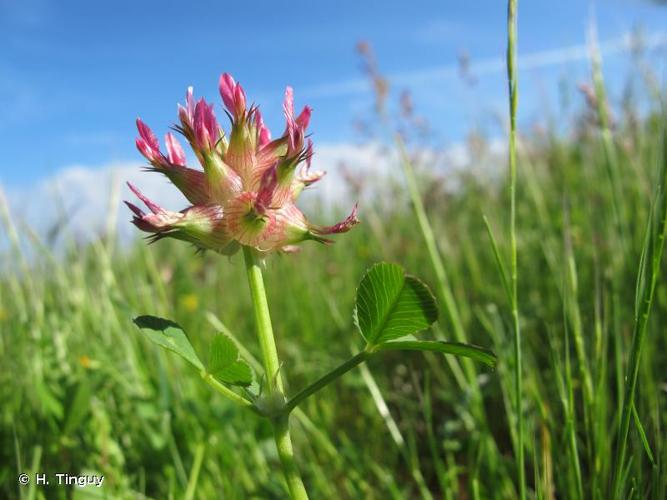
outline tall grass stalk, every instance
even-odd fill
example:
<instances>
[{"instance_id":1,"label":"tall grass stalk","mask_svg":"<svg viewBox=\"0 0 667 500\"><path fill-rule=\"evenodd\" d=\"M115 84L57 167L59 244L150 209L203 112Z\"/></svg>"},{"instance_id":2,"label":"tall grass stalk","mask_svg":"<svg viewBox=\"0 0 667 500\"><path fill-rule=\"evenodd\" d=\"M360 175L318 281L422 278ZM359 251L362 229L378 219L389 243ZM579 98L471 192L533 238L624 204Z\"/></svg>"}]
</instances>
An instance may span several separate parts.
<instances>
[{"instance_id":1,"label":"tall grass stalk","mask_svg":"<svg viewBox=\"0 0 667 500\"><path fill-rule=\"evenodd\" d=\"M524 500L526 496L526 488L524 454L524 424L523 407L522 356L521 335L518 306L518 269L516 227L516 183L517 171L516 148L516 119L518 99L518 84L516 63L517 25L517 8L518 0L508 0L508 27L507 68L509 95L509 112L510 116L509 147L510 195L510 242L511 260L510 269L511 309L514 337L514 363L515 405L517 428L517 462L520 500Z\"/></svg>"},{"instance_id":2,"label":"tall grass stalk","mask_svg":"<svg viewBox=\"0 0 667 500\"><path fill-rule=\"evenodd\" d=\"M406 179L408 190L418 224L424 240L433 269L435 273L439 291L443 299L446 313L451 324L456 342L466 342L466 335L460 317L449 279L438 250L434 233L426 212L416 179L415 173L403 140L400 135L396 133L395 140L399 153L402 168Z\"/></svg>"},{"instance_id":3,"label":"tall grass stalk","mask_svg":"<svg viewBox=\"0 0 667 500\"><path fill-rule=\"evenodd\" d=\"M191 500L195 498L195 494L199 477L200 472L205 452L205 446L202 442L196 446L194 462L191 470L185 495L183 500Z\"/></svg>"},{"instance_id":4,"label":"tall grass stalk","mask_svg":"<svg viewBox=\"0 0 667 500\"><path fill-rule=\"evenodd\" d=\"M620 184L618 157L611 130L611 121L609 113L606 87L602 70L602 57L600 53L597 37L597 30L593 22L589 29L589 47L593 85L595 94L596 112L599 123L602 144L609 181L612 195L611 199L618 241L617 243L624 246L626 241L623 223L625 216L623 191ZM622 251L617 254L622 255Z\"/></svg>"},{"instance_id":5,"label":"tall grass stalk","mask_svg":"<svg viewBox=\"0 0 667 500\"><path fill-rule=\"evenodd\" d=\"M467 343L467 336L465 332L456 300L452 291L451 284L442 260L431 224L427 215L417 182L415 171L402 138L399 134L395 134L395 142L399 153L401 166L407 182L408 190L420 232L426 245L427 251L431 265L435 273L439 294L443 301L444 311L453 330L454 338L459 342ZM472 395L471 409L479 429L489 429L489 424L482 398L482 394L477 379L477 371L471 360L464 358L460 360L454 357L447 356L447 361L454 376L460 386ZM491 451L488 460L492 467L496 466L496 458L499 454L498 446L492 435L488 433L484 438L489 441Z\"/></svg>"},{"instance_id":6,"label":"tall grass stalk","mask_svg":"<svg viewBox=\"0 0 667 500\"><path fill-rule=\"evenodd\" d=\"M625 387L616 454L614 462L612 492L615 498L623 498L624 483L623 479L626 462L627 445L630 423L633 416L637 383L645 337L647 333L650 314L654 299L654 293L659 277L665 238L667 234L667 202L664 191L665 185L665 176L667 172L667 141L663 128L662 133L663 138L662 161L654 202L650 212L638 270L635 297L635 322L629 359L625 379Z\"/></svg>"},{"instance_id":7,"label":"tall grass stalk","mask_svg":"<svg viewBox=\"0 0 667 500\"><path fill-rule=\"evenodd\" d=\"M401 134L392 130L391 123L384 106L380 104L378 112L383 132L388 138L392 137L399 156L399 163L405 178L408 192L419 231L424 241L430 263L435 275L438 294L441 300L444 313L456 341L466 343L468 339L463 323L459 306L454 295L448 273L443 262L443 257L438 247L433 227L429 219L419 187L414 167ZM460 387L472 395L471 410L474 415L478 429L489 429L489 424L482 398L482 394L477 379L477 369L469 359L459 359L447 356L447 362L453 375ZM490 443L491 457L488 457L488 462L493 469L498 465L497 458L500 454L496 442L489 432L484 438ZM369 73L372 81L385 80L379 73L373 62ZM439 337L443 337L441 328L436 326L435 330Z\"/></svg>"},{"instance_id":8,"label":"tall grass stalk","mask_svg":"<svg viewBox=\"0 0 667 500\"><path fill-rule=\"evenodd\" d=\"M418 463L412 459L406 445L405 439L401 433L373 376L368 368L364 363L359 366L362 378L369 392L378 411L391 435L392 439L401 453L406 463L410 467L410 472L419 490L420 496L425 500L433 500Z\"/></svg>"},{"instance_id":9,"label":"tall grass stalk","mask_svg":"<svg viewBox=\"0 0 667 500\"><path fill-rule=\"evenodd\" d=\"M395 134L394 139L399 154L401 167L406 180L408 191L419 229L425 243L431 265L435 273L439 294L443 301L444 311L453 330L454 340L464 343L468 341L450 281L439 250L433 229L428 217L418 185L414 167L410 159L404 142L400 134ZM447 361L454 376L462 388L471 391L475 396L477 417L482 421L486 420L483 407L480 402L481 395L476 384L476 369L473 363L468 359L459 359L452 357L447 357Z\"/></svg>"}]
</instances>

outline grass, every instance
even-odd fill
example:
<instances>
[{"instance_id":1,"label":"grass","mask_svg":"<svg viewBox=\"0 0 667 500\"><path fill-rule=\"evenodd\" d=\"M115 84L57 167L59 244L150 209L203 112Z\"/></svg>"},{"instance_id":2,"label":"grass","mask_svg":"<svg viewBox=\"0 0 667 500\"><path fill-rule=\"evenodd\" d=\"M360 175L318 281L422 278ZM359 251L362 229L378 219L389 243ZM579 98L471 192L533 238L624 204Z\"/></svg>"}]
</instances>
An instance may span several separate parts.
<instances>
[{"instance_id":1,"label":"grass","mask_svg":"<svg viewBox=\"0 0 667 500\"><path fill-rule=\"evenodd\" d=\"M517 441L515 450L518 480L519 498L525 500L526 496L524 427L523 395L523 362L521 330L519 312L518 279L518 263L516 217L517 154L517 125L516 121L519 90L516 64L517 52L517 0L508 0L508 16L507 71L509 102L509 160L510 224L510 292L509 299L511 310L513 332L514 354L514 379L516 426Z\"/></svg>"},{"instance_id":2,"label":"grass","mask_svg":"<svg viewBox=\"0 0 667 500\"><path fill-rule=\"evenodd\" d=\"M264 275L288 395L292 396L349 357L361 344L350 317L355 288L365 268L377 260L397 261L437 290L446 319L426 337L453 339L452 310L468 341L492 348L500 358L496 371L429 353L386 353L307 399L295 413L293 435L296 457L308 489L314 498L518 498L524 481L527 498L666 498L666 429L667 301L662 253L665 230L665 118L657 102L654 113L639 122L621 114L612 128L608 120L580 127L576 136L564 138L549 131L517 141L515 228L511 233L506 183L460 172L455 190L444 189L442 179L422 166L411 166L410 190L420 194L417 220L410 194L401 182L386 186L387 195L361 207L365 223L330 247L307 245L301 255L269 258ZM260 359L260 347L254 342L254 318L240 254L229 259L209 254L199 256L178 241L121 248L112 236L82 247L70 241L66 255L54 256L48 246L4 211L5 261L13 263L0 282L0 497L67 497L67 491L53 487L18 487L16 476L25 471L105 474L105 492L112 498L285 498L286 492L270 425L219 397L182 360L147 344L130 320L143 312L171 317L185 328L199 352L219 330L229 333L249 348L246 357ZM516 354L516 322L521 321L523 367ZM497 272L505 261L513 264L506 284ZM520 314L507 307L508 290ZM424 245L424 223L433 238ZM526 467L517 467L522 450Z\"/></svg>"}]
</instances>

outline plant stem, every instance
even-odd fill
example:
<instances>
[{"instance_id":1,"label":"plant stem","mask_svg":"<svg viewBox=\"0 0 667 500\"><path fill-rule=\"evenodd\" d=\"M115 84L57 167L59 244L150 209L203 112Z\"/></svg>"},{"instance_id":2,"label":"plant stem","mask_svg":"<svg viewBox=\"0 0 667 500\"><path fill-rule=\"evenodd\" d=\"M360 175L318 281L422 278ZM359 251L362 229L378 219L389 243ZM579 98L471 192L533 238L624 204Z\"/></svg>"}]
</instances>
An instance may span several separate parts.
<instances>
[{"instance_id":1,"label":"plant stem","mask_svg":"<svg viewBox=\"0 0 667 500\"><path fill-rule=\"evenodd\" d=\"M245 407L257 412L256 408L251 401L233 391L216 380L211 374L202 371L202 375L203 380L215 390L225 397L241 406Z\"/></svg>"},{"instance_id":2,"label":"plant stem","mask_svg":"<svg viewBox=\"0 0 667 500\"><path fill-rule=\"evenodd\" d=\"M524 462L524 430L522 397L523 393L522 380L522 363L521 334L518 309L517 264L516 219L516 119L518 99L518 88L516 69L517 8L518 0L508 0L508 30L507 67L509 94L510 127L509 138L510 199L510 225L511 269L510 281L511 291L511 305L514 335L515 388L517 428L517 462L519 486L519 498L524 500L526 495L526 488Z\"/></svg>"},{"instance_id":3,"label":"plant stem","mask_svg":"<svg viewBox=\"0 0 667 500\"><path fill-rule=\"evenodd\" d=\"M285 415L274 421L274 434L278 452L292 500L308 500L308 496L297 465L294 456L294 452L289 431L289 415Z\"/></svg>"},{"instance_id":4,"label":"plant stem","mask_svg":"<svg viewBox=\"0 0 667 500\"><path fill-rule=\"evenodd\" d=\"M196 446L194 461L190 474L186 491L184 496L184 500L192 500L194 497L203 460L205 451L205 446L202 442Z\"/></svg>"},{"instance_id":5,"label":"plant stem","mask_svg":"<svg viewBox=\"0 0 667 500\"><path fill-rule=\"evenodd\" d=\"M288 414L304 400L330 383L336 379L368 359L371 354L367 351L362 351L340 365L332 371L326 374L315 382L301 391L289 400L285 407L285 413Z\"/></svg>"},{"instance_id":6,"label":"plant stem","mask_svg":"<svg viewBox=\"0 0 667 500\"><path fill-rule=\"evenodd\" d=\"M244 245L243 249L251 296L254 307L258 338L261 348L268 391L269 395L275 394L283 398L283 385L280 373L280 366L269 310L260 263L254 250ZM289 415L281 415L280 417L272 420L276 445L291 498L297 500L307 500L308 496L295 460L293 448L289 431Z\"/></svg>"},{"instance_id":7,"label":"plant stem","mask_svg":"<svg viewBox=\"0 0 667 500\"><path fill-rule=\"evenodd\" d=\"M253 249L244 246L243 249L251 296L254 308L258 339L260 344L265 373L268 392L273 393L276 389L282 393L283 389L282 379L280 373L280 365L269 310L260 263Z\"/></svg>"}]
</instances>

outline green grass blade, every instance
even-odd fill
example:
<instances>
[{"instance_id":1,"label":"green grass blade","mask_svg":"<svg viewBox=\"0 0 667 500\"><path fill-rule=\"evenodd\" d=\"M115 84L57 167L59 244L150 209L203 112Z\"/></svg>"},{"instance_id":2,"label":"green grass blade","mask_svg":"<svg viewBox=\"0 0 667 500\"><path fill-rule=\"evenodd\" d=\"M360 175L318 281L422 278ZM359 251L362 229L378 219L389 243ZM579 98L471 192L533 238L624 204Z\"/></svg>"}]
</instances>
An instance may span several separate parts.
<instances>
[{"instance_id":1,"label":"green grass blade","mask_svg":"<svg viewBox=\"0 0 667 500\"><path fill-rule=\"evenodd\" d=\"M657 465L654 456L647 438L646 433L642 424L634 403L632 408L633 418L645 451L649 460L654 467Z\"/></svg>"}]
</instances>

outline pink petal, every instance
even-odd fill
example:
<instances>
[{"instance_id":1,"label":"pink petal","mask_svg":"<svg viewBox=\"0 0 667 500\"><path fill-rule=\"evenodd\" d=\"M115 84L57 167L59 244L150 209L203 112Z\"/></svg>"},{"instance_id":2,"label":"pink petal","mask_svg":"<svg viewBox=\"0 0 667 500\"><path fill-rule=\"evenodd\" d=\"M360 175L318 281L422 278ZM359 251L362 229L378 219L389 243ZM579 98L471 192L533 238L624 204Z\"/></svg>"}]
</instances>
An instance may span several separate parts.
<instances>
[{"instance_id":1,"label":"pink petal","mask_svg":"<svg viewBox=\"0 0 667 500\"><path fill-rule=\"evenodd\" d=\"M164 209L159 206L153 202L145 196L131 183L127 182L129 189L155 214L164 212Z\"/></svg>"},{"instance_id":2,"label":"pink petal","mask_svg":"<svg viewBox=\"0 0 667 500\"><path fill-rule=\"evenodd\" d=\"M244 91L240 84L236 82L230 74L225 73L220 76L219 83L219 90L224 103L229 112L238 117L245 112L246 104L246 96Z\"/></svg>"},{"instance_id":3,"label":"pink petal","mask_svg":"<svg viewBox=\"0 0 667 500\"><path fill-rule=\"evenodd\" d=\"M246 105L246 96L244 91L242 87L237 83L235 90L234 97L236 113L240 114L241 111L245 111Z\"/></svg>"},{"instance_id":4,"label":"pink petal","mask_svg":"<svg viewBox=\"0 0 667 500\"><path fill-rule=\"evenodd\" d=\"M313 228L313 233L320 235L334 234L347 232L360 222L357 216L358 208L356 203L352 211L348 217L344 220L332 226L317 227Z\"/></svg>"},{"instance_id":5,"label":"pink petal","mask_svg":"<svg viewBox=\"0 0 667 500\"><path fill-rule=\"evenodd\" d=\"M263 118L259 110L260 109L255 108L254 115L255 122L258 133L258 146L261 147L267 144L271 141L271 134L269 129L264 125Z\"/></svg>"},{"instance_id":6,"label":"pink petal","mask_svg":"<svg viewBox=\"0 0 667 500\"><path fill-rule=\"evenodd\" d=\"M270 131L267 127L262 125L259 130L259 147L263 146L267 144L271 141L271 135Z\"/></svg>"},{"instance_id":7,"label":"pink petal","mask_svg":"<svg viewBox=\"0 0 667 500\"><path fill-rule=\"evenodd\" d=\"M181 166L185 166L186 162L185 153L182 147L176 138L172 133L166 133L165 139L168 155L168 159L171 164Z\"/></svg>"},{"instance_id":8,"label":"pink petal","mask_svg":"<svg viewBox=\"0 0 667 500\"><path fill-rule=\"evenodd\" d=\"M313 153L313 143L311 139L308 139L308 141L306 149L303 156L306 162L306 170L310 169Z\"/></svg>"},{"instance_id":9,"label":"pink petal","mask_svg":"<svg viewBox=\"0 0 667 500\"><path fill-rule=\"evenodd\" d=\"M309 106L305 106L302 111L296 119L297 125L304 131L306 130L309 124L312 114L312 110Z\"/></svg>"},{"instance_id":10,"label":"pink petal","mask_svg":"<svg viewBox=\"0 0 667 500\"><path fill-rule=\"evenodd\" d=\"M186 92L186 105L184 106L178 104L178 115L181 122L184 127L193 128L193 122L194 118L195 104L193 94L193 87L189 86Z\"/></svg>"},{"instance_id":11,"label":"pink petal","mask_svg":"<svg viewBox=\"0 0 667 500\"><path fill-rule=\"evenodd\" d=\"M273 197L278 184L277 171L277 166L275 165L265 171L260 182L260 185L257 192L257 196L255 204L258 213L263 213L270 208Z\"/></svg>"},{"instance_id":12,"label":"pink petal","mask_svg":"<svg viewBox=\"0 0 667 500\"><path fill-rule=\"evenodd\" d=\"M226 107L230 112L234 112L234 90L236 83L232 76L227 73L225 73L220 76L219 83L219 90L224 103Z\"/></svg>"},{"instance_id":13,"label":"pink petal","mask_svg":"<svg viewBox=\"0 0 667 500\"><path fill-rule=\"evenodd\" d=\"M218 139L219 127L213 110L213 106L208 104L202 97L197 103L195 107L194 124L194 130L197 146L200 148L212 149L215 145Z\"/></svg>"},{"instance_id":14,"label":"pink petal","mask_svg":"<svg viewBox=\"0 0 667 500\"><path fill-rule=\"evenodd\" d=\"M150 128L139 118L137 118L136 123L140 136L149 146L157 151L159 150L159 143L157 138Z\"/></svg>"},{"instance_id":15,"label":"pink petal","mask_svg":"<svg viewBox=\"0 0 667 500\"><path fill-rule=\"evenodd\" d=\"M140 136L136 140L136 145L142 155L152 162L161 160L161 156L159 143L157 138L150 128L139 118L136 119L136 125Z\"/></svg>"},{"instance_id":16,"label":"pink petal","mask_svg":"<svg viewBox=\"0 0 667 500\"><path fill-rule=\"evenodd\" d=\"M314 172L305 171L300 174L297 178L297 180L307 186L311 185L320 180L326 175L326 171L312 171Z\"/></svg>"},{"instance_id":17,"label":"pink petal","mask_svg":"<svg viewBox=\"0 0 667 500\"><path fill-rule=\"evenodd\" d=\"M295 122L292 122L292 126L288 130L288 147L287 156L292 157L299 154L303 146L304 138L304 133L302 129L295 124Z\"/></svg>"},{"instance_id":18,"label":"pink petal","mask_svg":"<svg viewBox=\"0 0 667 500\"><path fill-rule=\"evenodd\" d=\"M146 214L140 209L135 205L129 202L125 201L125 203L128 207L134 214L131 222L139 229L146 232L154 232L157 230L152 223L145 221Z\"/></svg>"},{"instance_id":19,"label":"pink petal","mask_svg":"<svg viewBox=\"0 0 667 500\"><path fill-rule=\"evenodd\" d=\"M145 140L138 136L135 141L136 147L145 158L150 162L159 160L159 155L156 155L156 152L147 144Z\"/></svg>"},{"instance_id":20,"label":"pink petal","mask_svg":"<svg viewBox=\"0 0 667 500\"><path fill-rule=\"evenodd\" d=\"M130 202L126 201L124 201L124 202L133 213L138 217L141 217L146 214L138 207Z\"/></svg>"},{"instance_id":21,"label":"pink petal","mask_svg":"<svg viewBox=\"0 0 667 500\"><path fill-rule=\"evenodd\" d=\"M285 91L283 108L288 124L288 128L294 120L294 106L293 91L292 87L288 86Z\"/></svg>"},{"instance_id":22,"label":"pink petal","mask_svg":"<svg viewBox=\"0 0 667 500\"><path fill-rule=\"evenodd\" d=\"M187 110L192 116L194 112L195 103L193 95L193 86L189 86L187 89L186 94L186 102Z\"/></svg>"},{"instance_id":23,"label":"pink petal","mask_svg":"<svg viewBox=\"0 0 667 500\"><path fill-rule=\"evenodd\" d=\"M294 115L294 104L293 91L291 87L286 87L283 109L287 120L285 134L287 138L288 150L287 155L290 157L300 153L305 139L305 131L310 121L312 110L309 106L306 106L295 120Z\"/></svg>"}]
</instances>

